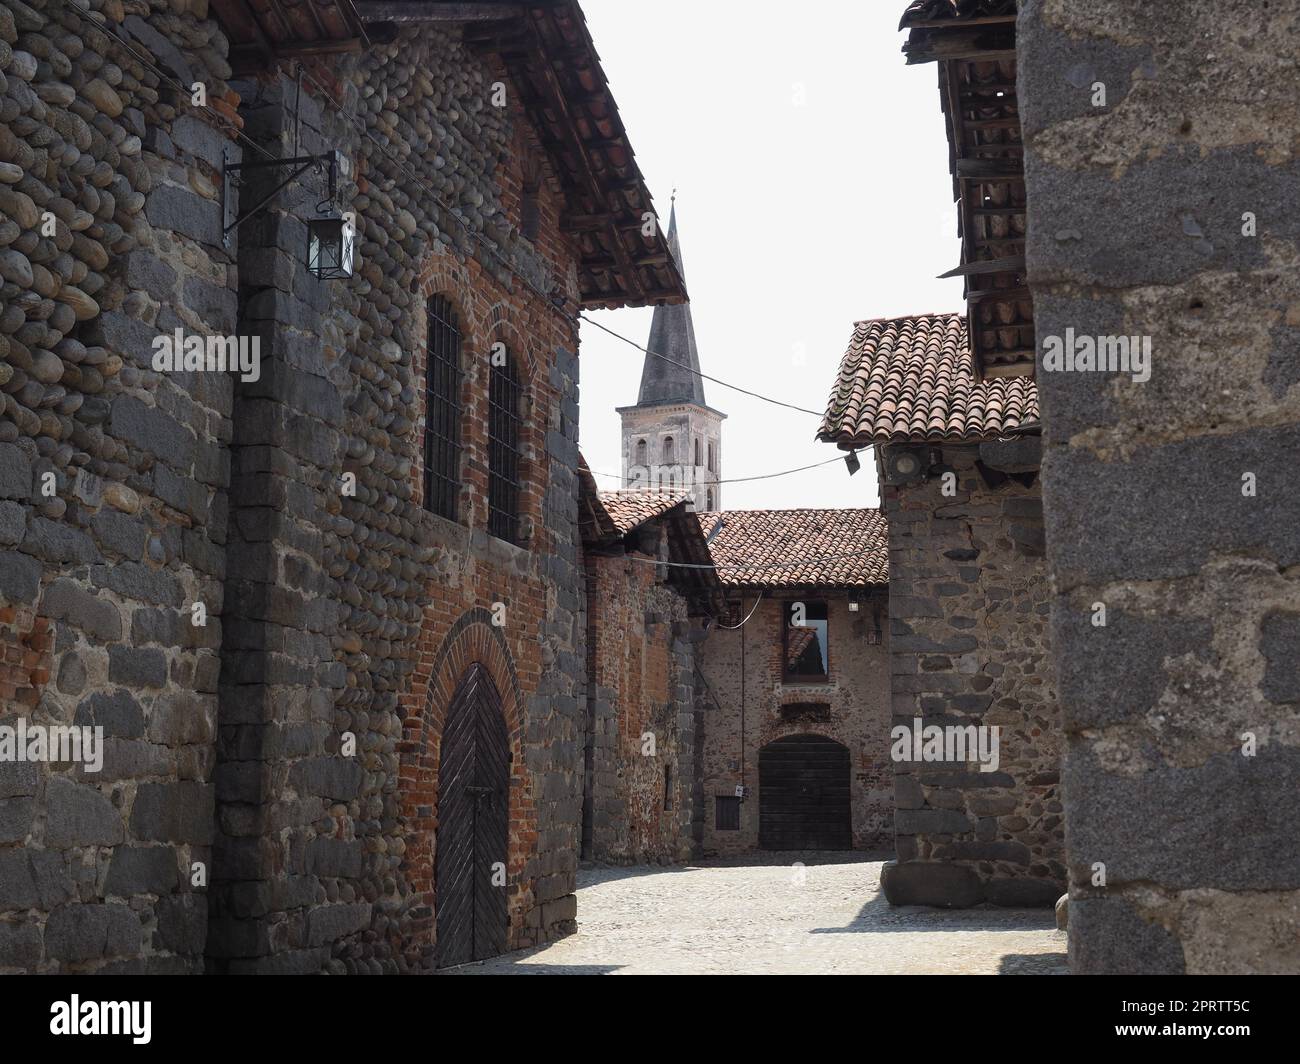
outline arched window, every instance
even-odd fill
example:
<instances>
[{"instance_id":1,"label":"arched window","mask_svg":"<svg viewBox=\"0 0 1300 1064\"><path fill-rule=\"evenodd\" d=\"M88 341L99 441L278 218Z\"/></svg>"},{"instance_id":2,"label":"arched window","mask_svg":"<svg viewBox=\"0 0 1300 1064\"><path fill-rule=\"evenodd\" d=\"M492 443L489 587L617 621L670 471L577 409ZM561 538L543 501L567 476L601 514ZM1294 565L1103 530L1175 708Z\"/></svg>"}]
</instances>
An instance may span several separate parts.
<instances>
[{"instance_id":1,"label":"arched window","mask_svg":"<svg viewBox=\"0 0 1300 1064\"><path fill-rule=\"evenodd\" d=\"M519 537L519 516L521 449L521 391L516 355L505 349L504 357L491 359L489 390L489 511L488 530L494 537L516 544Z\"/></svg>"},{"instance_id":2,"label":"arched window","mask_svg":"<svg viewBox=\"0 0 1300 1064\"><path fill-rule=\"evenodd\" d=\"M663 464L672 466L675 462L674 449L674 440L672 436L666 436L663 442Z\"/></svg>"},{"instance_id":3,"label":"arched window","mask_svg":"<svg viewBox=\"0 0 1300 1064\"><path fill-rule=\"evenodd\" d=\"M707 490L706 508L707 512L714 512L714 493L712 487Z\"/></svg>"},{"instance_id":4,"label":"arched window","mask_svg":"<svg viewBox=\"0 0 1300 1064\"><path fill-rule=\"evenodd\" d=\"M647 441L644 439L640 439L636 442L635 457L635 464L639 466L647 466Z\"/></svg>"},{"instance_id":5,"label":"arched window","mask_svg":"<svg viewBox=\"0 0 1300 1064\"><path fill-rule=\"evenodd\" d=\"M713 441L709 441L708 446L708 463L707 467L710 472L716 472L715 455L715 450Z\"/></svg>"},{"instance_id":6,"label":"arched window","mask_svg":"<svg viewBox=\"0 0 1300 1064\"><path fill-rule=\"evenodd\" d=\"M695 437L694 442L694 465L698 467L698 466L702 465L702 444L699 437Z\"/></svg>"},{"instance_id":7,"label":"arched window","mask_svg":"<svg viewBox=\"0 0 1300 1064\"><path fill-rule=\"evenodd\" d=\"M461 391L460 334L455 309L445 296L435 294L427 302L426 401L424 505L427 510L451 520L457 520L457 504L460 487L460 395Z\"/></svg>"}]
</instances>

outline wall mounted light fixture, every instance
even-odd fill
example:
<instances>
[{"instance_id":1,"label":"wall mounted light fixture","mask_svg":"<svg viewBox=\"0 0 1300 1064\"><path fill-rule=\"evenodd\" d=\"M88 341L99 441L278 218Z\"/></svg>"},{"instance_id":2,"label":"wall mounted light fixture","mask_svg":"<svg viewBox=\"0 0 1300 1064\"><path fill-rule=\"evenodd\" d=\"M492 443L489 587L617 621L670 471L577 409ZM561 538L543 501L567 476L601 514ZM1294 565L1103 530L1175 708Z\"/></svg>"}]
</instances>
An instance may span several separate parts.
<instances>
[{"instance_id":1,"label":"wall mounted light fixture","mask_svg":"<svg viewBox=\"0 0 1300 1064\"><path fill-rule=\"evenodd\" d=\"M323 154L231 163L228 154L223 163L222 201L223 223L223 244L229 249L233 232L247 220L264 210L278 194L309 170L326 172L328 180L327 196L316 207L319 217L307 221L306 266L318 279L342 279L352 276L355 230L352 218L342 214L336 206L338 175L343 166L341 153L334 150ZM291 172L253 206L237 213L235 191L241 187L241 175L247 171L264 170L290 166Z\"/></svg>"}]
</instances>

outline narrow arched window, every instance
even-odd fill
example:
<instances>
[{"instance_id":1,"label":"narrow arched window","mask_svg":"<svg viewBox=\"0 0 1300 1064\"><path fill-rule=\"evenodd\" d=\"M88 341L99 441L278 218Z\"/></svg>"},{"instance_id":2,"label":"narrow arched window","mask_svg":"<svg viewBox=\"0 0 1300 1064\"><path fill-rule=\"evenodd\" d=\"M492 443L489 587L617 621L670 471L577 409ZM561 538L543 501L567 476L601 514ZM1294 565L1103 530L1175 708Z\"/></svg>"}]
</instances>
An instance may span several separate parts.
<instances>
[{"instance_id":1,"label":"narrow arched window","mask_svg":"<svg viewBox=\"0 0 1300 1064\"><path fill-rule=\"evenodd\" d=\"M666 465L674 465L674 440L672 436L666 436L663 442L663 463Z\"/></svg>"},{"instance_id":2,"label":"narrow arched window","mask_svg":"<svg viewBox=\"0 0 1300 1064\"><path fill-rule=\"evenodd\" d=\"M710 472L716 472L716 465L714 444L711 440L708 445L708 463L707 467Z\"/></svg>"},{"instance_id":3,"label":"narrow arched window","mask_svg":"<svg viewBox=\"0 0 1300 1064\"><path fill-rule=\"evenodd\" d=\"M635 460L635 464L639 466L647 466L647 440L641 439L636 442Z\"/></svg>"},{"instance_id":4,"label":"narrow arched window","mask_svg":"<svg viewBox=\"0 0 1300 1064\"><path fill-rule=\"evenodd\" d=\"M707 490L706 507L707 512L714 512L714 493L712 488Z\"/></svg>"},{"instance_id":5,"label":"narrow arched window","mask_svg":"<svg viewBox=\"0 0 1300 1064\"><path fill-rule=\"evenodd\" d=\"M434 295L427 304L426 403L424 505L427 510L451 520L457 520L457 504L460 487L460 395L461 391L460 334L455 310L446 296Z\"/></svg>"},{"instance_id":6,"label":"narrow arched window","mask_svg":"<svg viewBox=\"0 0 1300 1064\"><path fill-rule=\"evenodd\" d=\"M504 350L503 357L491 359L489 391L489 532L497 538L516 543L519 537L519 515L521 450L521 389L516 356L510 350Z\"/></svg>"},{"instance_id":7,"label":"narrow arched window","mask_svg":"<svg viewBox=\"0 0 1300 1064\"><path fill-rule=\"evenodd\" d=\"M699 437L695 437L694 442L694 464L697 468L702 465L702 445Z\"/></svg>"}]
</instances>

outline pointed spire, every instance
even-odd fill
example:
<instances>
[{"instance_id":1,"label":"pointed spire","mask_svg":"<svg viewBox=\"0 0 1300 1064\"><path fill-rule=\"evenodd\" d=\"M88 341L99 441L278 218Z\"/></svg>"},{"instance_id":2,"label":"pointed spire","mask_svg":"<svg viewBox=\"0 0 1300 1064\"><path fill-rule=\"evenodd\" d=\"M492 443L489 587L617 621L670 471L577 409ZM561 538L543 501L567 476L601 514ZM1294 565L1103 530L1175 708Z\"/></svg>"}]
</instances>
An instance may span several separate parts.
<instances>
[{"instance_id":1,"label":"pointed spire","mask_svg":"<svg viewBox=\"0 0 1300 1064\"><path fill-rule=\"evenodd\" d=\"M657 306L654 310L647 348L650 353L646 355L637 406L672 402L686 402L706 406L690 303ZM685 275L677 228L674 189L667 242L683 280Z\"/></svg>"}]
</instances>

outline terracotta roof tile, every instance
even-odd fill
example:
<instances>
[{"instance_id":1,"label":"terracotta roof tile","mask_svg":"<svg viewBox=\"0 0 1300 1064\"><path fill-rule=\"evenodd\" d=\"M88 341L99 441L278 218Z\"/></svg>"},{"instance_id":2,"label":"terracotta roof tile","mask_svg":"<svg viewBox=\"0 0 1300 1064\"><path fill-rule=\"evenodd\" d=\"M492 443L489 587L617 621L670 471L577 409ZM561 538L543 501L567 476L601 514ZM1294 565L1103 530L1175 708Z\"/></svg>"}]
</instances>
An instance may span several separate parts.
<instances>
[{"instance_id":1,"label":"terracotta roof tile","mask_svg":"<svg viewBox=\"0 0 1300 1064\"><path fill-rule=\"evenodd\" d=\"M664 514L692 497L689 492L664 492L631 489L614 491L603 491L598 494L600 502L614 523L621 535L625 535L646 522Z\"/></svg>"},{"instance_id":2,"label":"terracotta roof tile","mask_svg":"<svg viewBox=\"0 0 1300 1064\"><path fill-rule=\"evenodd\" d=\"M863 445L874 442L913 440L972 440L997 437L1039 418L1037 386L1031 377L987 378L977 383L971 365L965 316L953 313L857 322L817 437L825 441Z\"/></svg>"},{"instance_id":3,"label":"terracotta roof tile","mask_svg":"<svg viewBox=\"0 0 1300 1064\"><path fill-rule=\"evenodd\" d=\"M734 587L858 587L888 583L888 540L886 519L879 509L803 509L799 510L741 510L697 515L705 536L717 533L708 545L722 585Z\"/></svg>"}]
</instances>

